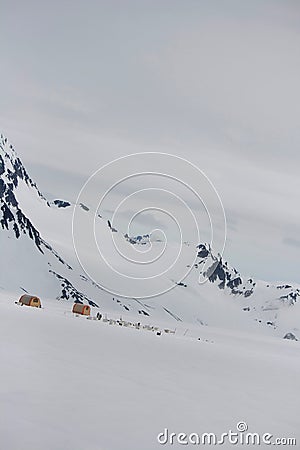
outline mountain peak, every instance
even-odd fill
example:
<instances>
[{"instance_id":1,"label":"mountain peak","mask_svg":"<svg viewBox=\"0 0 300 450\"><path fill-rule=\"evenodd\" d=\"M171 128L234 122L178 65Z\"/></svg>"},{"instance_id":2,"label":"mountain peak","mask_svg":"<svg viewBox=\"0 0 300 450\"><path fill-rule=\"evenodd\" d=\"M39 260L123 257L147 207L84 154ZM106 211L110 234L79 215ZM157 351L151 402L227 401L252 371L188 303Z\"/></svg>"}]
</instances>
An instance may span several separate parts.
<instances>
[{"instance_id":1,"label":"mountain peak","mask_svg":"<svg viewBox=\"0 0 300 450\"><path fill-rule=\"evenodd\" d=\"M6 180L6 187L7 192L11 192L18 187L20 181L26 182L26 185L34 189L39 197L46 202L46 199L43 195L39 190L35 182L31 178L25 168L21 160L18 156L12 144L9 143L6 137L1 134L0 141L0 174L2 182L0 186L0 191L2 186L2 191L4 188L5 178Z\"/></svg>"}]
</instances>

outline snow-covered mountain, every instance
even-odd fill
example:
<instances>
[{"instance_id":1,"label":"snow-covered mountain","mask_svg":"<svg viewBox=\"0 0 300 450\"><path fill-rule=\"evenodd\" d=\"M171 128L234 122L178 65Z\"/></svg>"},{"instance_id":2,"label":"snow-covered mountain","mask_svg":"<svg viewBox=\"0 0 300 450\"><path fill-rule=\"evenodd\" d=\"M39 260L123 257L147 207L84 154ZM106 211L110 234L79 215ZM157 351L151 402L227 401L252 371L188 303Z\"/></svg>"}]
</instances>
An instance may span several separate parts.
<instances>
[{"instance_id":1,"label":"snow-covered mountain","mask_svg":"<svg viewBox=\"0 0 300 450\"><path fill-rule=\"evenodd\" d=\"M1 134L0 151L0 184L1 206L0 220L2 231L0 236L1 246L1 272L0 285L2 290L16 292L16 296L21 292L39 292L43 295L52 296L57 299L67 299L72 298L78 301L86 301L93 305L95 304L87 295L76 288L70 280L75 274L70 275L73 269L44 238L41 232L31 218L34 211L42 215L47 214L52 207L39 190L28 174L21 161L16 154L13 148Z\"/></svg>"},{"instance_id":2,"label":"snow-covered mountain","mask_svg":"<svg viewBox=\"0 0 300 450\"><path fill-rule=\"evenodd\" d=\"M244 277L219 255L215 255L209 244L202 243L195 245L185 241L184 246L189 246L197 257L186 279L167 280L173 289L160 296L142 301L135 298L119 298L102 289L85 274L77 260L72 244L71 221L75 205L64 199L47 200L29 175L11 144L1 134L0 145L0 231L1 257L0 290L11 293L12 299L16 299L24 292L30 292L44 298L85 302L104 311L112 310L122 314L133 314L153 321L158 320L193 323L202 326L206 325L229 328L238 328L260 333L271 333L281 336L289 332L299 334L300 306L300 288L289 284L270 284ZM97 216L99 235L104 240L111 239L112 232L121 236L127 246L151 246L150 235L131 236L111 226L110 218L102 212ZM91 214L89 205L81 204L82 213ZM207 278L207 283L199 284L201 277Z\"/></svg>"}]
</instances>

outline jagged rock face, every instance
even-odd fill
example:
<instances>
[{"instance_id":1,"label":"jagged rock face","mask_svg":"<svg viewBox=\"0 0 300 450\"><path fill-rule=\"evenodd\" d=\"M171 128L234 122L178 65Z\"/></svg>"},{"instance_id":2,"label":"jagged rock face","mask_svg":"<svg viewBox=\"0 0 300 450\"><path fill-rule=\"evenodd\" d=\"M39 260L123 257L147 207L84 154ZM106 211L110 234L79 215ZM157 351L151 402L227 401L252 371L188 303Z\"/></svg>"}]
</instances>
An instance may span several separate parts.
<instances>
[{"instance_id":1,"label":"jagged rock face","mask_svg":"<svg viewBox=\"0 0 300 450\"><path fill-rule=\"evenodd\" d=\"M284 336L284 340L285 339L291 340L298 341L298 339L294 334L289 332L290 333L288 333Z\"/></svg>"},{"instance_id":2,"label":"jagged rock face","mask_svg":"<svg viewBox=\"0 0 300 450\"><path fill-rule=\"evenodd\" d=\"M287 303L291 305L295 304L295 303L300 295L300 291L297 287L297 289L292 288L292 286L285 288L288 289L290 291L285 295L280 296L280 299Z\"/></svg>"},{"instance_id":3,"label":"jagged rock face","mask_svg":"<svg viewBox=\"0 0 300 450\"><path fill-rule=\"evenodd\" d=\"M227 262L223 262L221 255L215 256L213 253L209 244L199 244L197 247L198 252L195 267L202 275L208 279L210 283L217 283L218 289L227 290L230 294L234 294L242 296L246 298L251 296L253 294L256 283L251 279L244 280L243 278L235 268L229 266ZM200 270L203 267L209 267L204 271Z\"/></svg>"},{"instance_id":4,"label":"jagged rock face","mask_svg":"<svg viewBox=\"0 0 300 450\"><path fill-rule=\"evenodd\" d=\"M229 293L247 298L254 294L257 283L251 278L246 279L234 268L229 266L227 262L223 262L222 256L215 256L212 251L209 244L199 244L197 247L198 251L196 265L195 263L195 268L200 270L201 274L201 267L207 264L209 268L202 274L209 279L209 283L217 283L218 288L227 290ZM294 288L289 284L284 284L282 285L274 286L266 285L270 290L272 289L285 292L285 294L278 297L285 305L294 305L300 296L300 289Z\"/></svg>"},{"instance_id":5,"label":"jagged rock face","mask_svg":"<svg viewBox=\"0 0 300 450\"><path fill-rule=\"evenodd\" d=\"M130 236L126 233L124 236L125 238L130 244L135 245L137 244L142 245L146 245L150 243L150 238L149 234L140 235L136 236Z\"/></svg>"},{"instance_id":6,"label":"jagged rock face","mask_svg":"<svg viewBox=\"0 0 300 450\"><path fill-rule=\"evenodd\" d=\"M64 299L68 300L71 299L76 302L84 303L86 302L90 304L92 306L97 307L98 305L87 297L86 295L76 289L71 282L64 277L60 275L52 270L48 271L55 276L59 281L60 279L61 290L60 294L57 299Z\"/></svg>"},{"instance_id":7,"label":"jagged rock face","mask_svg":"<svg viewBox=\"0 0 300 450\"><path fill-rule=\"evenodd\" d=\"M4 138L1 133L0 142L0 148L1 152L0 159L0 176L5 174L9 184L12 183L15 188L17 187L21 179L28 185L32 187L36 192L40 198L46 201L45 197L42 194L37 187L36 183L31 179L23 165L20 159L18 158L12 145L7 143L7 138Z\"/></svg>"},{"instance_id":8,"label":"jagged rock face","mask_svg":"<svg viewBox=\"0 0 300 450\"><path fill-rule=\"evenodd\" d=\"M57 199L53 201L53 204L57 206L59 208L64 208L72 206L70 205L72 204L68 202L63 200L62 200Z\"/></svg>"},{"instance_id":9,"label":"jagged rock face","mask_svg":"<svg viewBox=\"0 0 300 450\"><path fill-rule=\"evenodd\" d=\"M32 187L36 194L47 203L45 199L38 189L36 185L29 176L22 164L20 160L16 155L11 144L8 149L7 139L1 135L0 144L0 177L0 201L2 213L0 217L0 222L2 229L13 230L17 239L20 237L21 233L27 234L34 242L39 251L43 253L43 247L44 243L38 230L34 227L29 219L23 213L15 196L15 190L21 181Z\"/></svg>"}]
</instances>

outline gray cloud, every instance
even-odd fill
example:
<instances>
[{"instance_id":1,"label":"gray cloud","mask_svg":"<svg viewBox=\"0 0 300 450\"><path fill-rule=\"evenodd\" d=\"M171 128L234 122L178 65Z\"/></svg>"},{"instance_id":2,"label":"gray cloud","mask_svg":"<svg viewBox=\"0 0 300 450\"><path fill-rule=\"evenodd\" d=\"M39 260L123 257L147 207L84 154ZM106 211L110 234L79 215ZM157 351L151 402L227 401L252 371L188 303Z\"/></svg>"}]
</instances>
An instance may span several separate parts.
<instances>
[{"instance_id":1,"label":"gray cloud","mask_svg":"<svg viewBox=\"0 0 300 450\"><path fill-rule=\"evenodd\" d=\"M290 238L286 237L288 238L284 238L283 241L284 244L294 247L298 247L299 249L300 245L300 239Z\"/></svg>"}]
</instances>

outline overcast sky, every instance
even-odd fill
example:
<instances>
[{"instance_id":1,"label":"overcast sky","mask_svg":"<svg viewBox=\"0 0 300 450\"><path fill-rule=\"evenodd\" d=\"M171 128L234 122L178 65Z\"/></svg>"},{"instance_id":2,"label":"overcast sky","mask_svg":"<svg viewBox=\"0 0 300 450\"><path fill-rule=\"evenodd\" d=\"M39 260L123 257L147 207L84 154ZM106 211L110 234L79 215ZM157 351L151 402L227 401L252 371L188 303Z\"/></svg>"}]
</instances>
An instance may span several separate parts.
<instances>
[{"instance_id":1,"label":"overcast sky","mask_svg":"<svg viewBox=\"0 0 300 450\"><path fill-rule=\"evenodd\" d=\"M57 196L75 198L84 181L95 169L117 157L140 151L163 151L186 158L195 164L208 175L222 197L228 221L228 239L225 252L226 258L243 273L263 279L300 281L299 257L300 247L300 163L300 2L296 0L216 0L62 1L0 0L1 130L15 146L20 156L37 181L41 190Z\"/></svg>"}]
</instances>

